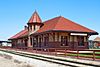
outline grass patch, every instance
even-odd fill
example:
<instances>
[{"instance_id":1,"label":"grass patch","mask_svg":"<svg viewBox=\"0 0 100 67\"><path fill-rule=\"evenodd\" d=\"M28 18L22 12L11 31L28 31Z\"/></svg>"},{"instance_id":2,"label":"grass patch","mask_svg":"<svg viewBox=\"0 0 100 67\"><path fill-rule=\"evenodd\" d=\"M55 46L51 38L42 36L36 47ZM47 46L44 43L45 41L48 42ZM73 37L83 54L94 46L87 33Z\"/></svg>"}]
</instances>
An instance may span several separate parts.
<instances>
[{"instance_id":1,"label":"grass patch","mask_svg":"<svg viewBox=\"0 0 100 67\"><path fill-rule=\"evenodd\" d=\"M100 52L95 52L95 54L100 54Z\"/></svg>"},{"instance_id":2,"label":"grass patch","mask_svg":"<svg viewBox=\"0 0 100 67\"><path fill-rule=\"evenodd\" d=\"M79 56L82 57L91 57L92 58L93 57L93 53L80 53ZM77 54L67 54L67 56L77 56ZM100 56L95 56L95 58L100 59ZM95 54L100 54L100 52L96 52Z\"/></svg>"}]
</instances>

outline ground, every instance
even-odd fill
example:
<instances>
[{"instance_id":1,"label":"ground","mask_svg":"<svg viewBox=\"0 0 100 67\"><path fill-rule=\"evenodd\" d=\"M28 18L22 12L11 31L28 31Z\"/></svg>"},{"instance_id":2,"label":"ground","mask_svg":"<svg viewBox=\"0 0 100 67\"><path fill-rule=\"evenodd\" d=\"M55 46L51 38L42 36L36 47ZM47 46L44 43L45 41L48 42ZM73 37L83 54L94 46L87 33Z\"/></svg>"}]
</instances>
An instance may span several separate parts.
<instances>
[{"instance_id":1,"label":"ground","mask_svg":"<svg viewBox=\"0 0 100 67\"><path fill-rule=\"evenodd\" d=\"M1 57L0 55L0 67L33 67L31 66L30 66L25 63L23 63L13 59L5 57Z\"/></svg>"}]
</instances>

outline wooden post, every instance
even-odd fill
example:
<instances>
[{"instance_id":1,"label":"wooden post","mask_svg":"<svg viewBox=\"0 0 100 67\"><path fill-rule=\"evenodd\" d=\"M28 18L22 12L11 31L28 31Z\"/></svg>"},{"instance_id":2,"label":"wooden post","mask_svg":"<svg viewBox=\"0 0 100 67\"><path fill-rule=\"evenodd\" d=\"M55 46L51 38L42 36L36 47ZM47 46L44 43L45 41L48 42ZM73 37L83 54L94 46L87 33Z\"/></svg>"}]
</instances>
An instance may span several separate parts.
<instances>
[{"instance_id":1,"label":"wooden post","mask_svg":"<svg viewBox=\"0 0 100 67\"><path fill-rule=\"evenodd\" d=\"M65 57L67 53L66 52L67 50L65 48Z\"/></svg>"},{"instance_id":2,"label":"wooden post","mask_svg":"<svg viewBox=\"0 0 100 67\"><path fill-rule=\"evenodd\" d=\"M77 58L79 58L79 50L77 50Z\"/></svg>"},{"instance_id":3,"label":"wooden post","mask_svg":"<svg viewBox=\"0 0 100 67\"><path fill-rule=\"evenodd\" d=\"M40 53L42 54L42 48L39 49L41 49Z\"/></svg>"},{"instance_id":4,"label":"wooden post","mask_svg":"<svg viewBox=\"0 0 100 67\"><path fill-rule=\"evenodd\" d=\"M36 49L36 54L37 52L37 47Z\"/></svg>"},{"instance_id":5,"label":"wooden post","mask_svg":"<svg viewBox=\"0 0 100 67\"><path fill-rule=\"evenodd\" d=\"M53 33L53 40L55 43L55 33Z\"/></svg>"},{"instance_id":6,"label":"wooden post","mask_svg":"<svg viewBox=\"0 0 100 67\"><path fill-rule=\"evenodd\" d=\"M49 56L50 52L49 54L49 48L46 50L48 51L47 53Z\"/></svg>"},{"instance_id":7,"label":"wooden post","mask_svg":"<svg viewBox=\"0 0 100 67\"><path fill-rule=\"evenodd\" d=\"M44 49L42 47L42 54L44 54Z\"/></svg>"},{"instance_id":8,"label":"wooden post","mask_svg":"<svg viewBox=\"0 0 100 67\"><path fill-rule=\"evenodd\" d=\"M28 37L28 47L31 47L31 39L29 38L31 38L29 34Z\"/></svg>"},{"instance_id":9,"label":"wooden post","mask_svg":"<svg viewBox=\"0 0 100 67\"><path fill-rule=\"evenodd\" d=\"M57 56L57 51L55 47L55 56Z\"/></svg>"},{"instance_id":10,"label":"wooden post","mask_svg":"<svg viewBox=\"0 0 100 67\"><path fill-rule=\"evenodd\" d=\"M95 60L95 50L93 50L93 60Z\"/></svg>"},{"instance_id":11,"label":"wooden post","mask_svg":"<svg viewBox=\"0 0 100 67\"><path fill-rule=\"evenodd\" d=\"M59 31L57 34L57 40L59 43Z\"/></svg>"}]
</instances>

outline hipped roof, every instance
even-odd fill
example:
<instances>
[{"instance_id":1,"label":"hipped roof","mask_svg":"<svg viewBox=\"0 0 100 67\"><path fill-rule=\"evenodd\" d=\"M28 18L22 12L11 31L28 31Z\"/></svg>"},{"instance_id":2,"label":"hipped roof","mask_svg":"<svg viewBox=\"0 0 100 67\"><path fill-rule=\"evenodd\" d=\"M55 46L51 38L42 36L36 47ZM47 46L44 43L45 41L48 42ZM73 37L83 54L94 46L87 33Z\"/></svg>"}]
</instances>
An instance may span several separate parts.
<instances>
[{"instance_id":1,"label":"hipped roof","mask_svg":"<svg viewBox=\"0 0 100 67\"><path fill-rule=\"evenodd\" d=\"M37 12L35 11L29 20L28 23L41 23L42 21Z\"/></svg>"},{"instance_id":2,"label":"hipped roof","mask_svg":"<svg viewBox=\"0 0 100 67\"><path fill-rule=\"evenodd\" d=\"M76 23L61 16L54 18L47 21L43 22L44 25L38 30L34 33L32 34L39 33L40 33L48 31L60 31L73 32L79 32L83 33L81 32L86 33L90 33L91 35L94 34L98 34L96 31L92 30L81 25ZM26 30L23 30L12 37L9 39L15 39L20 38L26 36L28 36L28 29L24 29ZM34 21L30 19L30 23L32 21ZM33 13L33 15L34 15L34 14ZM32 18L32 17L31 16L31 18Z\"/></svg>"},{"instance_id":3,"label":"hipped roof","mask_svg":"<svg viewBox=\"0 0 100 67\"><path fill-rule=\"evenodd\" d=\"M44 26L39 29L36 33L39 33L47 31L62 31L75 32L80 32L93 33L98 33L94 31L81 25L76 23L61 16L54 18L44 22Z\"/></svg>"}]
</instances>

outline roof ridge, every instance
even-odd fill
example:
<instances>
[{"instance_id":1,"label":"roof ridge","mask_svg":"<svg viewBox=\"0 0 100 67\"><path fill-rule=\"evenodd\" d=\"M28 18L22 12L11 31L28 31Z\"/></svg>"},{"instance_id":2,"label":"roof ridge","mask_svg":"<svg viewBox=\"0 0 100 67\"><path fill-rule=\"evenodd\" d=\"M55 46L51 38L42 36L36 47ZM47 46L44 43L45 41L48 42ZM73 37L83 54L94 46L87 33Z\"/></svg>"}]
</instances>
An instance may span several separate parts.
<instances>
[{"instance_id":1,"label":"roof ridge","mask_svg":"<svg viewBox=\"0 0 100 67\"><path fill-rule=\"evenodd\" d=\"M52 18L43 22L44 23L49 23L47 22L55 19L59 19L61 16L57 16L57 17ZM53 28L54 29L57 23L58 22L54 22L55 24ZM40 29L36 31L36 32L42 29L40 27ZM58 20L58 21L59 21L60 20Z\"/></svg>"},{"instance_id":2,"label":"roof ridge","mask_svg":"<svg viewBox=\"0 0 100 67\"><path fill-rule=\"evenodd\" d=\"M49 21L57 18L61 16L57 16L57 17L52 18L43 22L44 23L48 22Z\"/></svg>"}]
</instances>

